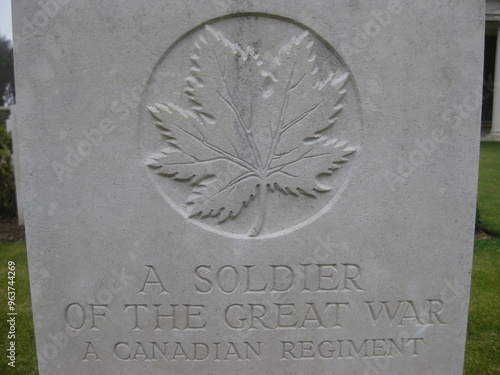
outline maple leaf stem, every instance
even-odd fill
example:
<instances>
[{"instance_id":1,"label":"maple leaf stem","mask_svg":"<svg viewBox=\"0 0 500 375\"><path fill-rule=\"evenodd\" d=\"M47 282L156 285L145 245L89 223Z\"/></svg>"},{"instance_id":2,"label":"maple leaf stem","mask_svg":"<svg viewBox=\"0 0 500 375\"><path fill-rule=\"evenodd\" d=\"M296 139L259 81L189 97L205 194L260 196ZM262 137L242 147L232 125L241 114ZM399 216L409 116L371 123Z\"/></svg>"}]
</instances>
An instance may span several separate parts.
<instances>
[{"instance_id":1,"label":"maple leaf stem","mask_svg":"<svg viewBox=\"0 0 500 375\"><path fill-rule=\"evenodd\" d=\"M266 218L267 200L269 192L267 186L263 185L258 185L258 190L256 196L258 203L253 223L250 229L247 234L250 237L257 237L262 229Z\"/></svg>"}]
</instances>

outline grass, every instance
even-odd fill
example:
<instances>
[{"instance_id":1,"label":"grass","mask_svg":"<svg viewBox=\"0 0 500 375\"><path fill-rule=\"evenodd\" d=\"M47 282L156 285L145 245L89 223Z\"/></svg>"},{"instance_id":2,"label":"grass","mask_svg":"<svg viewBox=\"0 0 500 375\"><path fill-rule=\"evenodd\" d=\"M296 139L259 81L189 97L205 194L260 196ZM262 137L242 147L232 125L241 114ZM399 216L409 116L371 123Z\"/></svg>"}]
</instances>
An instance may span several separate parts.
<instances>
[{"instance_id":1,"label":"grass","mask_svg":"<svg viewBox=\"0 0 500 375\"><path fill-rule=\"evenodd\" d=\"M488 233L497 233L496 238L481 240L476 240L475 244L468 326L465 362L465 375L487 375L500 374L500 322L499 318L500 304L500 238L497 234L500 234L500 142L482 142L481 149L479 171L478 206L482 223L481 228Z\"/></svg>"},{"instance_id":2,"label":"grass","mask_svg":"<svg viewBox=\"0 0 500 375\"><path fill-rule=\"evenodd\" d=\"M500 308L500 237L475 241L474 259L465 362L464 375L500 375ZM18 316L16 338L17 357L15 370L6 366L4 354L0 358L0 374L37 375L36 358L26 256L25 243L0 243L0 293L2 297L0 309L1 316L5 316L6 310L3 296L7 296L7 263L10 259L16 263L16 300ZM478 202L484 229L489 232L500 233L500 143L482 143L481 152ZM5 318L0 320L0 348L7 348L7 337L4 333L9 329Z\"/></svg>"},{"instance_id":3,"label":"grass","mask_svg":"<svg viewBox=\"0 0 500 375\"><path fill-rule=\"evenodd\" d=\"M472 284L470 302L465 364L465 375L487 375L500 374L500 322L498 313L500 309L500 272L500 238L484 240L477 240L475 244Z\"/></svg>"},{"instance_id":4,"label":"grass","mask_svg":"<svg viewBox=\"0 0 500 375\"><path fill-rule=\"evenodd\" d=\"M1 300L0 312L1 316L0 323L0 347L2 351L0 362L0 374L33 375L38 374L37 369L35 343L33 321L31 307L28 272L26 254L26 247L24 242L16 243L0 243L0 292ZM6 301L8 282L8 272L7 265L9 261L14 261L16 266L15 274L16 310L17 314L16 319L16 368L11 368L5 363L9 360L3 355L7 350L9 341L6 334L10 328L5 318L7 311Z\"/></svg>"},{"instance_id":5,"label":"grass","mask_svg":"<svg viewBox=\"0 0 500 375\"><path fill-rule=\"evenodd\" d=\"M492 233L500 234L500 142L482 142L481 148L479 172L478 205L482 224L482 228L488 232Z\"/></svg>"}]
</instances>

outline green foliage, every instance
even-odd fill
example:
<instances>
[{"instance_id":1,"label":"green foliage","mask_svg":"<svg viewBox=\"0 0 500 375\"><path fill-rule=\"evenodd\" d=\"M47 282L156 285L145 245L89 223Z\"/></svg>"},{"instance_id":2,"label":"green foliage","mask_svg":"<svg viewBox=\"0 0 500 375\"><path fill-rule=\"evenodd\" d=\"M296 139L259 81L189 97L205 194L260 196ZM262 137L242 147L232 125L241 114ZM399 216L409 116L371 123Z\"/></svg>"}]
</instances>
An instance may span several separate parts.
<instances>
[{"instance_id":1,"label":"green foliage","mask_svg":"<svg viewBox=\"0 0 500 375\"><path fill-rule=\"evenodd\" d=\"M15 89L14 70L13 49L10 41L3 36L0 35L0 106L5 106L11 105L15 103Z\"/></svg>"},{"instance_id":2,"label":"green foliage","mask_svg":"<svg viewBox=\"0 0 500 375\"><path fill-rule=\"evenodd\" d=\"M500 234L500 142L482 142L481 149L479 173L478 202L478 207L480 215L480 223L479 228L486 232Z\"/></svg>"},{"instance_id":3,"label":"green foliage","mask_svg":"<svg viewBox=\"0 0 500 375\"><path fill-rule=\"evenodd\" d=\"M4 127L0 126L0 218L8 218L15 217L17 213L14 173L11 159L12 147L12 140L9 132Z\"/></svg>"}]
</instances>

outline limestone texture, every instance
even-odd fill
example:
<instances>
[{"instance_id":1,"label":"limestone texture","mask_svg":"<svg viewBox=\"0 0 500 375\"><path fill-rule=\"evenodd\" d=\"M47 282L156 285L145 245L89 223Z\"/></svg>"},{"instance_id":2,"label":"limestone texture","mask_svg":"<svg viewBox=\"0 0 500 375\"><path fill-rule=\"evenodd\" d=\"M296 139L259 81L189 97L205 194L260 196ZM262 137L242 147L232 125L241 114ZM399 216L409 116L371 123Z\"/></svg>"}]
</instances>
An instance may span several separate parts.
<instances>
[{"instance_id":1,"label":"limestone texture","mask_svg":"<svg viewBox=\"0 0 500 375\"><path fill-rule=\"evenodd\" d=\"M91 0L83 2L18 0L13 3L17 98L16 119L38 360L41 375L120 374L241 375L358 374L453 375L462 373L473 244L482 83L484 3L469 1L259 1L133 1Z\"/></svg>"}]
</instances>

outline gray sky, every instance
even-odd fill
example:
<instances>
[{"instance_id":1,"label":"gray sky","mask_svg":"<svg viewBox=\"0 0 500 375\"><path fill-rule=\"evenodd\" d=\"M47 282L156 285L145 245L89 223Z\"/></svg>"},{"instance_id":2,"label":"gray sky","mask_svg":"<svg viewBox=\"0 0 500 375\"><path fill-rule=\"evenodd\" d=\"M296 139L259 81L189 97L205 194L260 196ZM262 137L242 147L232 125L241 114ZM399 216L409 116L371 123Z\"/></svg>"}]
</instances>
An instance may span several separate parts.
<instances>
[{"instance_id":1,"label":"gray sky","mask_svg":"<svg viewBox=\"0 0 500 375\"><path fill-rule=\"evenodd\" d=\"M7 36L8 39L12 40L12 31L11 8L11 0L0 0L0 34Z\"/></svg>"}]
</instances>

